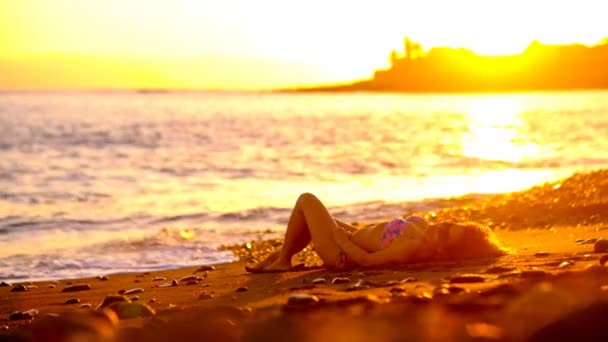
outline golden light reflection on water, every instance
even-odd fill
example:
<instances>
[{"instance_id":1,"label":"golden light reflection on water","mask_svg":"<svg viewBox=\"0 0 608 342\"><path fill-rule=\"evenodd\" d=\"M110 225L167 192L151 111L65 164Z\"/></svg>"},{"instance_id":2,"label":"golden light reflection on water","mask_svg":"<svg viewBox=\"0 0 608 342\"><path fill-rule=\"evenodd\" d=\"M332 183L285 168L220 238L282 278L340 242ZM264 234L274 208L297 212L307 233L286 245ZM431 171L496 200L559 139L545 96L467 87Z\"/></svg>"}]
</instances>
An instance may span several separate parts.
<instances>
[{"instance_id":1,"label":"golden light reflection on water","mask_svg":"<svg viewBox=\"0 0 608 342\"><path fill-rule=\"evenodd\" d=\"M527 157L534 157L539 153L540 149L538 145L525 140L525 122L521 119L522 109L517 101L512 97L499 97L483 98L472 102L466 115L470 121L468 127L469 133L465 135L462 147L462 152L464 156L475 158L516 163Z\"/></svg>"}]
</instances>

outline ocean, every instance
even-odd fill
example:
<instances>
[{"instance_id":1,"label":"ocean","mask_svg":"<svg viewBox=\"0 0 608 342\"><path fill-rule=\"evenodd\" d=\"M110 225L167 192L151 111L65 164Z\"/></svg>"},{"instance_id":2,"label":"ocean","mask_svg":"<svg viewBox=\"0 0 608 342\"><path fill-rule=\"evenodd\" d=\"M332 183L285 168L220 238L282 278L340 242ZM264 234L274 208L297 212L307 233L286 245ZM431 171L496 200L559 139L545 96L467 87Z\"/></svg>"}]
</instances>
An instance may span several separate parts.
<instances>
[{"instance_id":1,"label":"ocean","mask_svg":"<svg viewBox=\"0 0 608 342\"><path fill-rule=\"evenodd\" d=\"M330 207L330 211L344 220L363 222L399 216L404 213L439 209L443 202L436 199L467 195L483 197L489 194L516 191L584 172L608 167L608 91L588 91L481 94L295 94L260 92L193 92L82 91L76 92L0 92L0 279L11 281L60 279L218 263L237 259L229 251L217 249L221 246L282 236L291 207L301 192L313 192Z\"/></svg>"}]
</instances>

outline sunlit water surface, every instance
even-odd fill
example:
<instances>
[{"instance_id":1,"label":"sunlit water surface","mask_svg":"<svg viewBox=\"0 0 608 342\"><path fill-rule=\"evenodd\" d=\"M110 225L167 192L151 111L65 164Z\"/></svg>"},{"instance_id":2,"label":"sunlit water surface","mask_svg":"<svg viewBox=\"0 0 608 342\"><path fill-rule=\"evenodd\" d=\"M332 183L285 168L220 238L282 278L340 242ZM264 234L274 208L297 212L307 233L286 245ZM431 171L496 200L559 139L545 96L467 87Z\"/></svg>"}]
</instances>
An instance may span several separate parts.
<instances>
[{"instance_id":1,"label":"sunlit water surface","mask_svg":"<svg viewBox=\"0 0 608 342\"><path fill-rule=\"evenodd\" d=\"M409 210L433 210L430 199L473 193L481 194L515 191L575 173L608 167L608 92L577 92L479 95L320 94L190 93L51 93L0 93L0 279L43 279L71 277L229 261L235 258L228 252L215 249L220 245L281 235L292 204L301 192L314 192L344 219L363 221L397 216Z\"/></svg>"}]
</instances>

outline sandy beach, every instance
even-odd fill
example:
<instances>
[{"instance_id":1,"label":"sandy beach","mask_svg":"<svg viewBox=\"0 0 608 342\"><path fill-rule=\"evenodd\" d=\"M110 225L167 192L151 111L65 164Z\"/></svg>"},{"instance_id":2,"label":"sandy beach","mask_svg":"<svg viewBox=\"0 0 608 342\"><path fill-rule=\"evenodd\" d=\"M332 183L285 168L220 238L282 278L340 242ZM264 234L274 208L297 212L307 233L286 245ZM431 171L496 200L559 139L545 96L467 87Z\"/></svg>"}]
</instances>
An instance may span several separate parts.
<instances>
[{"instance_id":1,"label":"sandy beach","mask_svg":"<svg viewBox=\"0 0 608 342\"><path fill-rule=\"evenodd\" d=\"M294 257L294 264L304 262L307 266L296 272L265 274L249 274L243 268L280 245L280 240L260 241L229 247L241 260L237 262L153 272L103 275L91 278L4 285L0 288L0 332L10 339L50 341L85 340L114 341L187 339L240 340L327 340L498 341L601 340L607 338L608 308L608 268L603 266L608 258L608 196L608 170L576 175L557 183L543 185L521 192L499 195L480 201L463 198L450 199L455 205L439 212L420 213L431 221L450 217L493 225L498 238L512 253L496 259L460 260L369 269L359 268L340 272L324 270L310 248Z\"/></svg>"}]
</instances>

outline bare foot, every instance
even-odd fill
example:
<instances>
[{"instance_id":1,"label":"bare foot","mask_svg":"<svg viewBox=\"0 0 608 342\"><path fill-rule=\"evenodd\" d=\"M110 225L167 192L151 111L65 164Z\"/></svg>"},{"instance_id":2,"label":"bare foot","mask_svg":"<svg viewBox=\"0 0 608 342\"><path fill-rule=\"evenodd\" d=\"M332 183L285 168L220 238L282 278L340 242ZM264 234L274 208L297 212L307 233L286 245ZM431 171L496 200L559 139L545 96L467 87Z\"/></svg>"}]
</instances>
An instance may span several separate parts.
<instances>
[{"instance_id":1,"label":"bare foot","mask_svg":"<svg viewBox=\"0 0 608 342\"><path fill-rule=\"evenodd\" d=\"M263 269L264 272L285 272L291 270L292 266L291 265L291 261L289 260L278 259L272 264L268 266Z\"/></svg>"},{"instance_id":2,"label":"bare foot","mask_svg":"<svg viewBox=\"0 0 608 342\"><path fill-rule=\"evenodd\" d=\"M263 260L254 265L255 266L246 267L246 269L251 270L261 270L268 266L272 265L274 263L278 260L280 254L281 248L279 248L273 252L269 255Z\"/></svg>"}]
</instances>

